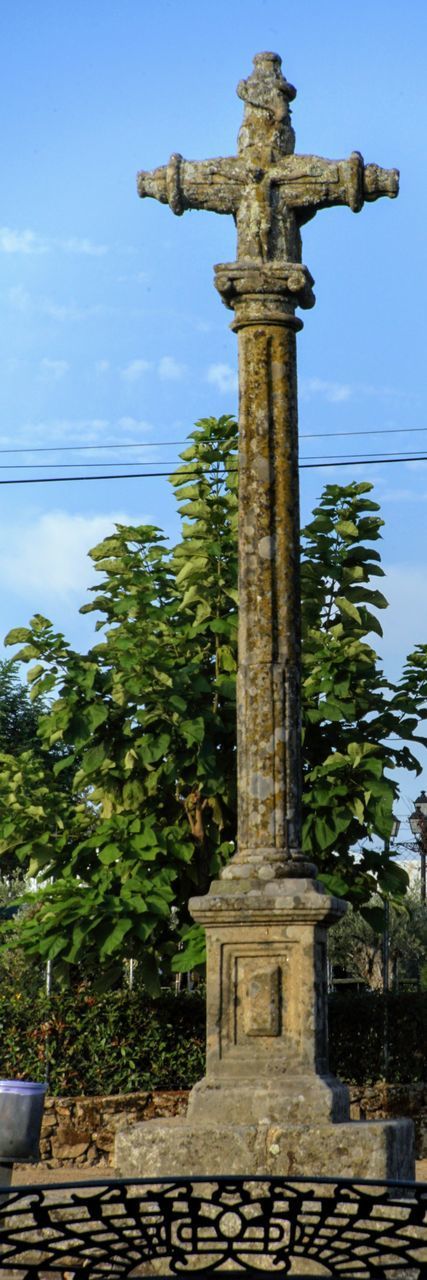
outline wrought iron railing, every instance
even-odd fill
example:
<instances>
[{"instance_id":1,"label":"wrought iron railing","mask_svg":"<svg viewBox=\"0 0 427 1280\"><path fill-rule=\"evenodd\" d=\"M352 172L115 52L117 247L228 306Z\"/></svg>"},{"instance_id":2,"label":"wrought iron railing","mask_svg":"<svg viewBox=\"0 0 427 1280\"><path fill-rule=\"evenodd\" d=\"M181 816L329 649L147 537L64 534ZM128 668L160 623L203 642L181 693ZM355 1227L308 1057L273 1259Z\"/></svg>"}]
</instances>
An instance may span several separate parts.
<instances>
[{"instance_id":1,"label":"wrought iron railing","mask_svg":"<svg viewBox=\"0 0 427 1280\"><path fill-rule=\"evenodd\" d=\"M69 1184L20 1186L0 1189L0 1276L6 1280L42 1280L67 1276L67 1280L111 1280L148 1275L177 1276L189 1271L194 1275L261 1276L347 1277L351 1280L395 1280L405 1273L412 1280L427 1280L427 1183L377 1183L321 1178L209 1177L205 1178L108 1180Z\"/></svg>"}]
</instances>

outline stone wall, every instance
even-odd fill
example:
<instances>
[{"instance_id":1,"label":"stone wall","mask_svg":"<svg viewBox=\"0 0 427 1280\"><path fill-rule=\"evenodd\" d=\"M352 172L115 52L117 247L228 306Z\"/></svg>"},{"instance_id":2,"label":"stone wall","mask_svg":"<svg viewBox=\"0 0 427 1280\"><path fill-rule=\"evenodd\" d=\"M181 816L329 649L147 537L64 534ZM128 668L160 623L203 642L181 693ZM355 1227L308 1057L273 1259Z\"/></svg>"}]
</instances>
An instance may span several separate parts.
<instances>
[{"instance_id":1,"label":"stone wall","mask_svg":"<svg viewBox=\"0 0 427 1280\"><path fill-rule=\"evenodd\" d=\"M144 1092L106 1097L46 1098L41 1138L41 1160L47 1168L69 1167L73 1169L109 1164L113 1166L115 1133L118 1127L143 1120L184 1114L187 1106L188 1091L170 1091ZM373 1120L406 1116L414 1120L416 1135L416 1153L419 1160L427 1157L427 1084L396 1085L381 1083L369 1086L351 1086L351 1118Z\"/></svg>"},{"instance_id":2,"label":"stone wall","mask_svg":"<svg viewBox=\"0 0 427 1280\"><path fill-rule=\"evenodd\" d=\"M184 1114L187 1106L188 1091L135 1092L127 1095L66 1098L48 1097L45 1102L40 1145L41 1160L48 1168L94 1166L107 1163L113 1165L115 1131L123 1124L128 1125L146 1119Z\"/></svg>"}]
</instances>

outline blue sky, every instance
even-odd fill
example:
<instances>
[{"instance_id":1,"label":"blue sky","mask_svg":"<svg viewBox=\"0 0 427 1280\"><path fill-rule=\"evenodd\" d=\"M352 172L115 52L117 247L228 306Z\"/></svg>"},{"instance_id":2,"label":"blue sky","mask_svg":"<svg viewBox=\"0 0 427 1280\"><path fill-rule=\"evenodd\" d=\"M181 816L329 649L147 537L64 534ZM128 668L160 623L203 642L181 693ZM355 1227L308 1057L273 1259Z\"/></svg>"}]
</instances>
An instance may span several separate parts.
<instances>
[{"instance_id":1,"label":"blue sky","mask_svg":"<svg viewBox=\"0 0 427 1280\"><path fill-rule=\"evenodd\" d=\"M397 201L381 200L354 216L348 209L323 211L305 228L303 258L315 278L317 302L299 338L301 458L329 453L427 451L427 415L425 373L426 46L427 14L424 0L363 0L286 3L279 0L222 0L210 5L190 0L72 0L3 0L0 17L3 64L0 86L2 157L0 236L2 335L0 354L0 448L29 451L0 454L0 479L47 475L49 470L22 470L24 464L51 464L51 475L60 475L60 464L76 462L72 474L88 474L101 459L151 460L162 467L176 459L177 449L162 442L183 440L197 417L236 410L237 343L212 282L212 264L235 257L235 234L231 219L199 212L175 219L168 208L136 197L135 172L165 163L173 150L193 158L234 153L242 106L234 90L239 79L250 73L253 53L267 48L281 53L285 74L299 89L292 116L299 150L341 159L357 148L367 160L401 169L401 193ZM77 646L89 643L91 622L77 614L93 575L85 552L120 520L156 522L173 537L176 527L172 498L166 480L137 480L0 487L1 595L0 636L36 611L46 612ZM387 673L397 676L406 652L427 638L427 579L424 530L427 495L427 462L302 471L302 510L306 519L327 480L372 479L386 520L383 551L389 604L382 650ZM60 453L59 447L116 444L115 450ZM358 431L387 434L334 439L321 434ZM403 789L410 802L420 785L410 779ZM122 449L131 442L150 448Z\"/></svg>"}]
</instances>

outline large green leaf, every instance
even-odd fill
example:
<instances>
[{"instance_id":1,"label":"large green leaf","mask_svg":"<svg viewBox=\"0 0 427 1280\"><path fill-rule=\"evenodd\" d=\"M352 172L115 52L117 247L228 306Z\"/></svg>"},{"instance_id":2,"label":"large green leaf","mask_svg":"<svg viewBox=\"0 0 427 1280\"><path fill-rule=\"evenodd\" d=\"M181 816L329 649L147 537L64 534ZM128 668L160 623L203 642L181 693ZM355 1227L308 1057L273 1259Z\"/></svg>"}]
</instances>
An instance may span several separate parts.
<instances>
[{"instance_id":1,"label":"large green leaf","mask_svg":"<svg viewBox=\"0 0 427 1280\"><path fill-rule=\"evenodd\" d=\"M84 774L88 775L96 771L105 760L107 755L106 747L103 742L89 749L82 757L82 767Z\"/></svg>"}]
</instances>

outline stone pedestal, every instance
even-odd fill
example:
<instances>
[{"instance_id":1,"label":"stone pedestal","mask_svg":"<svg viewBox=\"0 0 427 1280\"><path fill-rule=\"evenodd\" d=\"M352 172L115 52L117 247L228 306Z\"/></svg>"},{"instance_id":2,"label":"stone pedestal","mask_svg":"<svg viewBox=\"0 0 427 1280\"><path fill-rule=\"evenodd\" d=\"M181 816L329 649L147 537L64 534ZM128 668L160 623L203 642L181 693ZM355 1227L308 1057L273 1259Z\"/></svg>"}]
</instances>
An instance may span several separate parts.
<instances>
[{"instance_id":1,"label":"stone pedestal","mask_svg":"<svg viewBox=\"0 0 427 1280\"><path fill-rule=\"evenodd\" d=\"M141 1123L131 1130L119 1132L116 1139L116 1174L123 1177L154 1177L239 1176L262 1175L332 1177L410 1181L415 1179L411 1122L406 1120L291 1126L270 1125L266 1122L256 1125L239 1125L231 1126L193 1124L177 1119Z\"/></svg>"},{"instance_id":2,"label":"stone pedestal","mask_svg":"<svg viewBox=\"0 0 427 1280\"><path fill-rule=\"evenodd\" d=\"M342 914L346 904L325 894L317 881L285 878L263 882L236 875L238 868L233 862L222 880L213 884L207 897L191 901L192 915L206 927L208 950L207 1031L206 1076L191 1090L187 1118L146 1122L117 1133L116 1166L120 1176L187 1176L225 1174L265 1174L394 1178L414 1178L413 1131L411 1121L350 1122L348 1089L329 1074L327 1052L326 929Z\"/></svg>"}]
</instances>

